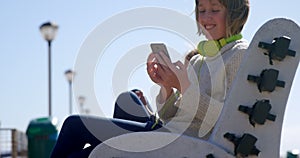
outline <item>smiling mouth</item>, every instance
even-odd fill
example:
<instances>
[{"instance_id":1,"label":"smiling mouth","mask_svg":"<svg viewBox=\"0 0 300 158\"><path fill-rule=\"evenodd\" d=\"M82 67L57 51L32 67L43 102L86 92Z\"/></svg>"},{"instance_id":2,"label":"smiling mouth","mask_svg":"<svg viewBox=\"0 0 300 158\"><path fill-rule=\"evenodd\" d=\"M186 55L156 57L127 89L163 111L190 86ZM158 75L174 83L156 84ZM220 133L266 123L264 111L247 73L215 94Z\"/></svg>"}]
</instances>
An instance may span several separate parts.
<instances>
[{"instance_id":1,"label":"smiling mouth","mask_svg":"<svg viewBox=\"0 0 300 158\"><path fill-rule=\"evenodd\" d=\"M212 29L217 25L210 24L212 25L204 25L204 27L206 30L210 30Z\"/></svg>"}]
</instances>

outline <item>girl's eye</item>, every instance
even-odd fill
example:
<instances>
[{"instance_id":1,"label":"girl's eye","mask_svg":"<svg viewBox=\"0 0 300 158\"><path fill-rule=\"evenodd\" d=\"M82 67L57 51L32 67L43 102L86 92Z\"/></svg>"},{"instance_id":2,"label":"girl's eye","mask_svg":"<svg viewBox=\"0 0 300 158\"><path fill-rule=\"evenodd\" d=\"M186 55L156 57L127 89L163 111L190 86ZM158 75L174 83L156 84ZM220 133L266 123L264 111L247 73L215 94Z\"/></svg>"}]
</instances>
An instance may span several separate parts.
<instances>
[{"instance_id":1,"label":"girl's eye","mask_svg":"<svg viewBox=\"0 0 300 158\"><path fill-rule=\"evenodd\" d=\"M199 13L205 13L205 10L199 10Z\"/></svg>"},{"instance_id":2,"label":"girl's eye","mask_svg":"<svg viewBox=\"0 0 300 158\"><path fill-rule=\"evenodd\" d=\"M214 10L209 11L212 13L217 13L221 11L218 9ZM208 12L205 10L199 10L199 13L202 14Z\"/></svg>"},{"instance_id":3,"label":"girl's eye","mask_svg":"<svg viewBox=\"0 0 300 158\"><path fill-rule=\"evenodd\" d=\"M213 10L211 11L215 13L221 11L219 10Z\"/></svg>"}]
</instances>

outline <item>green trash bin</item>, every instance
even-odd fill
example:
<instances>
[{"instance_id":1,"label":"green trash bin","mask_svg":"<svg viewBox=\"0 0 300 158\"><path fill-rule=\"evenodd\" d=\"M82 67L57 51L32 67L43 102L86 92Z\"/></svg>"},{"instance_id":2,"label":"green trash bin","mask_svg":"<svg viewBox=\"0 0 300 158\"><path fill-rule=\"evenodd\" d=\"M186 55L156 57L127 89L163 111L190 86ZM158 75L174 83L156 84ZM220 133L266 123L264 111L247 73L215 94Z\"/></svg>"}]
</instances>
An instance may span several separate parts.
<instances>
[{"instance_id":1,"label":"green trash bin","mask_svg":"<svg viewBox=\"0 0 300 158\"><path fill-rule=\"evenodd\" d=\"M56 142L58 134L57 125L57 120L56 118L48 117L42 117L44 118L39 118L31 120L26 131L26 133L28 140L28 158L46 158L50 157L51 152Z\"/></svg>"},{"instance_id":2,"label":"green trash bin","mask_svg":"<svg viewBox=\"0 0 300 158\"><path fill-rule=\"evenodd\" d=\"M288 151L287 154L287 158L299 158L299 152L297 151L292 152Z\"/></svg>"}]
</instances>

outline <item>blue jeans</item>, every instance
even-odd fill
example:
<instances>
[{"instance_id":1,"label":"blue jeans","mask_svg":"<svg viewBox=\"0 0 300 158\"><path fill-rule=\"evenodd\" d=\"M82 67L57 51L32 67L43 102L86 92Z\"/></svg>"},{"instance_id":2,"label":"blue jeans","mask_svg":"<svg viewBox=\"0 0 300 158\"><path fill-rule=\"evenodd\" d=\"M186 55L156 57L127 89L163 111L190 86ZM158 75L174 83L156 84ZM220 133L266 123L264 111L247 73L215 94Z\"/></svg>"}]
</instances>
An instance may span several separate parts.
<instances>
[{"instance_id":1,"label":"blue jeans","mask_svg":"<svg viewBox=\"0 0 300 158\"><path fill-rule=\"evenodd\" d=\"M87 116L82 116L74 115L68 117L64 122L59 134L58 139L54 148L52 152L51 158L87 158L90 153L97 145L110 138L118 136L124 134L134 132L139 132L156 130L165 131L160 124L155 126L155 128L151 128L154 123L153 121L139 122L121 119L116 119ZM91 146L87 148L83 149L86 143L90 144ZM138 101L138 98L133 99Z\"/></svg>"},{"instance_id":2,"label":"blue jeans","mask_svg":"<svg viewBox=\"0 0 300 158\"><path fill-rule=\"evenodd\" d=\"M114 110L113 118L117 118L122 119L135 121L140 122L145 122L150 121L150 115L147 111L142 103L135 93L132 91L128 92L125 92L120 94L116 100Z\"/></svg>"}]
</instances>

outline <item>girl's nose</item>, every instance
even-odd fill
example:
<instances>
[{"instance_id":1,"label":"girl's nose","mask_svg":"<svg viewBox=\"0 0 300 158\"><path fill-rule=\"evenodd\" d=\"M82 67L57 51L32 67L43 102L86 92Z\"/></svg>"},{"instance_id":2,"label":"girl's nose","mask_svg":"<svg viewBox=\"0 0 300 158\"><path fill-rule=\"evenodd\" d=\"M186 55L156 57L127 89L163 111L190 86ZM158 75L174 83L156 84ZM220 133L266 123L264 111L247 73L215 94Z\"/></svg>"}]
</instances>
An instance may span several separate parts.
<instances>
[{"instance_id":1,"label":"girl's nose","mask_svg":"<svg viewBox=\"0 0 300 158\"><path fill-rule=\"evenodd\" d=\"M212 12L206 12L201 15L202 20L211 20L212 18Z\"/></svg>"}]
</instances>

